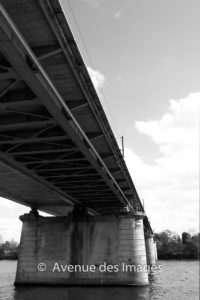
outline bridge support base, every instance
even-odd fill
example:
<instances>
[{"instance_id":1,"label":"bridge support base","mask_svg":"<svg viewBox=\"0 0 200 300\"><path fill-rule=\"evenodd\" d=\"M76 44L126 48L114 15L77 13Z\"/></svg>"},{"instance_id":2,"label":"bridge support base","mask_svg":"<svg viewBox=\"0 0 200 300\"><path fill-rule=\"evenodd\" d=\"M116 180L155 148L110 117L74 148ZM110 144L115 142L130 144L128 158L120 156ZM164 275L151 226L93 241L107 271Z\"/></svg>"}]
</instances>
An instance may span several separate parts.
<instances>
[{"instance_id":1,"label":"bridge support base","mask_svg":"<svg viewBox=\"0 0 200 300\"><path fill-rule=\"evenodd\" d=\"M145 244L146 248L147 264L149 265L153 265L155 264L157 259L156 256L157 251L156 244L154 241L153 236L152 234L145 234Z\"/></svg>"},{"instance_id":2,"label":"bridge support base","mask_svg":"<svg viewBox=\"0 0 200 300\"><path fill-rule=\"evenodd\" d=\"M157 248L157 244L154 240L154 247L155 259L156 263L158 259Z\"/></svg>"},{"instance_id":3,"label":"bridge support base","mask_svg":"<svg viewBox=\"0 0 200 300\"><path fill-rule=\"evenodd\" d=\"M146 269L146 255L142 215L138 215L100 216L91 217L86 215L81 218L74 218L73 213L65 217L41 217L36 212L32 212L19 217L23 223L20 246L20 250L15 285L33 284L58 285L143 285L148 284L148 273Z\"/></svg>"}]
</instances>

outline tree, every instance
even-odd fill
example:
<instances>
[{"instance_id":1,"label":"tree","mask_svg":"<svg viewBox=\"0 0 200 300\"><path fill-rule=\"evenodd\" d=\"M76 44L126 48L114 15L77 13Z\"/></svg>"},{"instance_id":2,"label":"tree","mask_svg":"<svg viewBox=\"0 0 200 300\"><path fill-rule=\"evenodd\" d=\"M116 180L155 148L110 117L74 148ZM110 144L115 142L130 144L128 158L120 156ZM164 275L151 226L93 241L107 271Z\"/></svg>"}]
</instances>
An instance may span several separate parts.
<instances>
[{"instance_id":1,"label":"tree","mask_svg":"<svg viewBox=\"0 0 200 300\"><path fill-rule=\"evenodd\" d=\"M2 258L6 259L4 258L9 258L16 259L18 255L18 243L12 239L11 241L6 241L5 243L1 243L0 246L0 259Z\"/></svg>"},{"instance_id":2,"label":"tree","mask_svg":"<svg viewBox=\"0 0 200 300\"><path fill-rule=\"evenodd\" d=\"M158 258L163 259L181 258L190 259L196 259L200 257L199 243L200 239L200 234L197 234L192 236L187 232L183 232L182 235L182 240L180 237L177 233L169 230L165 230L165 231L155 234L155 238L157 241Z\"/></svg>"},{"instance_id":3,"label":"tree","mask_svg":"<svg viewBox=\"0 0 200 300\"><path fill-rule=\"evenodd\" d=\"M184 244L188 243L187 242L191 237L189 233L185 232L183 232L182 235L182 243Z\"/></svg>"}]
</instances>

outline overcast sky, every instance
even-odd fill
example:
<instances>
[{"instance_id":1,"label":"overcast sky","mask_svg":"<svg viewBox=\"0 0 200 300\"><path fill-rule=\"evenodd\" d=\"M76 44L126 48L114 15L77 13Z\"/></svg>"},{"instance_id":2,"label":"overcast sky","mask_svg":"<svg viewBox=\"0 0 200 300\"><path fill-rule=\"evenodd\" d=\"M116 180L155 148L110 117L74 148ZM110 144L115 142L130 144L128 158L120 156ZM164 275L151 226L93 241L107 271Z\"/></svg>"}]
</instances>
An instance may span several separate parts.
<instances>
[{"instance_id":1,"label":"overcast sky","mask_svg":"<svg viewBox=\"0 0 200 300\"><path fill-rule=\"evenodd\" d=\"M125 158L134 182L141 198L144 199L146 211L150 219L152 227L158 232L165 229L169 229L179 233L193 229L198 230L198 222L199 208L198 204L199 166L199 117L200 83L200 41L199 36L200 20L199 16L200 8L200 0L81 0L71 0L71 8L68 0L62 0L63 6L82 55L97 89L104 108L118 142L120 142L119 136L123 135L125 140ZM4 239L14 238L19 239L21 225L18 219L19 215L30 210L11 201L0 199L0 233ZM80 29L82 38L72 15L72 9ZM83 39L87 48L84 48Z\"/></svg>"}]
</instances>

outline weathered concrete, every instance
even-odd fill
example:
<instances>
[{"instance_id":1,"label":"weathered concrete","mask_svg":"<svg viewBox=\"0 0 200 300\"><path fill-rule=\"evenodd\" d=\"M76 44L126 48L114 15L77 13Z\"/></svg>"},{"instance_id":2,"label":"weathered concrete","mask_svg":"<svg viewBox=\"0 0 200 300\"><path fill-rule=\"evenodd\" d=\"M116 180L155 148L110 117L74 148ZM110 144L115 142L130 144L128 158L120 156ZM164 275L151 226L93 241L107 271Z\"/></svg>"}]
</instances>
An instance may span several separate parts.
<instances>
[{"instance_id":1,"label":"weathered concrete","mask_svg":"<svg viewBox=\"0 0 200 300\"><path fill-rule=\"evenodd\" d=\"M147 234L146 232L145 237L145 241L146 251L147 263L148 265L152 265L156 263L155 254L155 244L153 239L153 235L151 234Z\"/></svg>"},{"instance_id":2,"label":"weathered concrete","mask_svg":"<svg viewBox=\"0 0 200 300\"><path fill-rule=\"evenodd\" d=\"M87 216L81 219L75 219L70 215L66 217L43 217L39 216L35 213L30 213L20 217L23 223L18 264L15 284L44 284L57 285L61 284L66 285L121 285L148 284L148 274L144 269L146 265L146 255L142 217L137 215L133 216L128 215L112 216L99 216L91 217ZM87 272L80 271L74 272L61 270L65 267L70 265L75 266L79 265L90 268L93 264L94 269ZM45 263L47 269L40 272L38 263ZM132 270L125 270L126 265L135 266ZM105 265L110 265L109 270L104 270Z\"/></svg>"},{"instance_id":3,"label":"weathered concrete","mask_svg":"<svg viewBox=\"0 0 200 300\"><path fill-rule=\"evenodd\" d=\"M157 244L154 240L154 249L155 257L155 261L159 260L158 259L157 248Z\"/></svg>"}]
</instances>

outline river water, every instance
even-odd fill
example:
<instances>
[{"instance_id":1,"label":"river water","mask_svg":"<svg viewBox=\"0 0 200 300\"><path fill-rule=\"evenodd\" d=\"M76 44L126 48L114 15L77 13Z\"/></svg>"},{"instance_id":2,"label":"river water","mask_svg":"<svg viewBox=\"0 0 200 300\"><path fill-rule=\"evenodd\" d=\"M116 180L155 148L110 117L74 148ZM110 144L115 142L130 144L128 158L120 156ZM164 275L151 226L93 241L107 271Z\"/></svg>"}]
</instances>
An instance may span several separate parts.
<instances>
[{"instance_id":1,"label":"river water","mask_svg":"<svg viewBox=\"0 0 200 300\"><path fill-rule=\"evenodd\" d=\"M141 287L19 287L15 288L13 284L15 276L17 261L5 261L0 261L0 300L78 300L138 300L195 300L199 299L199 261L179 261L175 260L167 261L159 261L159 264L163 266L163 271L151 278L151 282L149 286Z\"/></svg>"}]
</instances>

